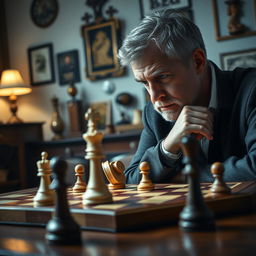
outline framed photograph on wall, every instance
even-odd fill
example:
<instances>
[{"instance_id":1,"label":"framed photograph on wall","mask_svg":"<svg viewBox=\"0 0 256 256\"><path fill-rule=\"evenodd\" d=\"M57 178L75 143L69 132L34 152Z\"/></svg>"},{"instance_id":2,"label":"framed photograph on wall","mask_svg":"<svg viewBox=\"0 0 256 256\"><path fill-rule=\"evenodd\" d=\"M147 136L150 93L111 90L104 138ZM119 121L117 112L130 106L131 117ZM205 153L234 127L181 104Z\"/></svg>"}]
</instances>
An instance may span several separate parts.
<instances>
[{"instance_id":1,"label":"framed photograph on wall","mask_svg":"<svg viewBox=\"0 0 256 256\"><path fill-rule=\"evenodd\" d=\"M117 19L113 19L98 24L86 25L82 27L82 34L84 41L84 47L86 55L86 74L87 78L91 80L95 80L102 79L108 77L114 77L123 75L124 71L124 68L120 66L117 56L120 38L120 25Z\"/></svg>"},{"instance_id":2,"label":"framed photograph on wall","mask_svg":"<svg viewBox=\"0 0 256 256\"><path fill-rule=\"evenodd\" d=\"M57 54L58 65L59 77L59 81L60 85L64 85L73 83L80 82L80 76L79 61L78 50L72 50L70 51L63 52Z\"/></svg>"},{"instance_id":3,"label":"framed photograph on wall","mask_svg":"<svg viewBox=\"0 0 256 256\"><path fill-rule=\"evenodd\" d=\"M232 70L237 67L241 67L245 68L252 67L256 68L256 48L252 49L250 49L246 50L223 53L220 54L221 65L222 69L227 70Z\"/></svg>"},{"instance_id":4,"label":"framed photograph on wall","mask_svg":"<svg viewBox=\"0 0 256 256\"><path fill-rule=\"evenodd\" d=\"M50 43L46 44L44 44L39 46L33 47L28 48L29 72L30 70L30 81L32 86L47 84L56 82L55 81L54 65L53 60L53 45Z\"/></svg>"},{"instance_id":5,"label":"framed photograph on wall","mask_svg":"<svg viewBox=\"0 0 256 256\"><path fill-rule=\"evenodd\" d=\"M214 22L215 28L216 40L220 41L256 35L256 0L234 1L212 0L212 4L214 16Z\"/></svg>"},{"instance_id":6,"label":"framed photograph on wall","mask_svg":"<svg viewBox=\"0 0 256 256\"><path fill-rule=\"evenodd\" d=\"M163 1L155 0L157 1L147 0L139 0L140 9L141 19L145 16L149 14L153 11L157 9L162 9L167 8L175 10L180 12L187 16L188 18L192 19L192 12L190 8L191 8L191 1L189 0L185 0L167 1Z\"/></svg>"}]
</instances>

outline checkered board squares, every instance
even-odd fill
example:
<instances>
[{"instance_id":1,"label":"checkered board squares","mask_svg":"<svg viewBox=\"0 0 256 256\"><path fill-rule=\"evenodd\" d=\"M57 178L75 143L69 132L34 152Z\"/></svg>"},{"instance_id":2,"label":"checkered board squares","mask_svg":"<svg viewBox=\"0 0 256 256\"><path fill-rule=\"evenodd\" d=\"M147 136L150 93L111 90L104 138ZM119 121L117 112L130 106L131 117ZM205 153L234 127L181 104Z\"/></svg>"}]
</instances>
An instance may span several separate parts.
<instances>
[{"instance_id":1,"label":"checkered board squares","mask_svg":"<svg viewBox=\"0 0 256 256\"><path fill-rule=\"evenodd\" d=\"M112 210L116 210L122 208L126 206L126 204L103 204L95 206L91 207L94 209L99 209Z\"/></svg>"},{"instance_id":2,"label":"checkered board squares","mask_svg":"<svg viewBox=\"0 0 256 256\"><path fill-rule=\"evenodd\" d=\"M85 229L101 230L114 232L134 228L138 228L152 224L169 222L177 219L181 210L184 206L188 188L188 184L155 184L155 189L148 192L142 191L138 191L136 185L126 185L126 189L111 190L113 197L113 202L109 203L90 206L83 206L82 201L83 193L74 193L70 187L67 191L68 201L72 215L74 216L80 226ZM33 199L37 192L38 188L34 188L20 191L0 194L0 222L5 223L20 224L19 223L32 225L41 224L46 225L53 213L54 206L34 207L33 203ZM218 207L218 211L227 212L234 210L240 210L248 207L250 200L250 195L243 192L256 186L256 182L235 182L227 184L232 188L232 193L222 198L214 199L208 195L212 184L201 184L202 193L206 200L207 204L216 206L221 202L221 207Z\"/></svg>"},{"instance_id":3,"label":"checkered board squares","mask_svg":"<svg viewBox=\"0 0 256 256\"><path fill-rule=\"evenodd\" d=\"M164 203L171 200L177 199L181 197L181 195L161 195L163 196L158 196L152 197L138 201L139 203L144 204L159 204Z\"/></svg>"},{"instance_id":4,"label":"checkered board squares","mask_svg":"<svg viewBox=\"0 0 256 256\"><path fill-rule=\"evenodd\" d=\"M154 190L148 192L142 191L138 191L136 185L132 185L128 184L125 189L111 190L113 197L113 207L107 206L103 206L109 209L122 209L120 208L135 206L140 205L141 208L144 205L157 204L155 205L163 204L169 202L173 202L184 201L186 196L188 192L188 184L156 184ZM32 189L15 192L0 194L0 207L3 206L29 207L33 207L33 199L36 194L37 190L36 188ZM68 199L70 207L79 209L86 208L97 208L101 208L101 205L97 206L83 207L82 202L82 197L83 193L74 193L70 187L67 191L68 195ZM202 193L205 197L209 197L209 190L212 184L202 184L201 187ZM234 182L227 184L233 189L241 187L241 182L239 183Z\"/></svg>"}]
</instances>

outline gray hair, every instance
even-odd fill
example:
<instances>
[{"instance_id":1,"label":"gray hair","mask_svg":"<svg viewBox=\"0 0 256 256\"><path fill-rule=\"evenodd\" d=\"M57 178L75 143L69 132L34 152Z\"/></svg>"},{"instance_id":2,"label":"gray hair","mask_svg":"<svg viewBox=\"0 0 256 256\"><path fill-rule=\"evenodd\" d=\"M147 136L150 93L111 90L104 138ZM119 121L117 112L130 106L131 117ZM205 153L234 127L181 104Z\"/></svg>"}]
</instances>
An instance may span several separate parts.
<instances>
[{"instance_id":1,"label":"gray hair","mask_svg":"<svg viewBox=\"0 0 256 256\"><path fill-rule=\"evenodd\" d=\"M143 53L150 43L154 42L161 52L165 54L169 57L178 57L183 63L188 63L192 53L195 49L200 48L206 53L204 42L199 28L191 21L183 15L168 9L160 11L156 11L151 15L145 17L136 28L135 28L128 34L121 47L118 54L119 59L122 65L129 65L132 61L137 60L143 55Z\"/></svg>"}]
</instances>

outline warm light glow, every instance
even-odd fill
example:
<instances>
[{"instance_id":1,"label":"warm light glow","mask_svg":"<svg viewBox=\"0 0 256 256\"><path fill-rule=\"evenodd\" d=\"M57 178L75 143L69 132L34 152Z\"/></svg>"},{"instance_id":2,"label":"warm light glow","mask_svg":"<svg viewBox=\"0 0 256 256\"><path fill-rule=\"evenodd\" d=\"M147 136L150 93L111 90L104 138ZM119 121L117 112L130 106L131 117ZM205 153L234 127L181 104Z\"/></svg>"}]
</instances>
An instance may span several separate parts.
<instances>
[{"instance_id":1,"label":"warm light glow","mask_svg":"<svg viewBox=\"0 0 256 256\"><path fill-rule=\"evenodd\" d=\"M32 251L33 250L33 246L27 241L25 239L7 238L6 238L3 243L3 247L4 249L14 251L20 253L28 253Z\"/></svg>"},{"instance_id":2,"label":"warm light glow","mask_svg":"<svg viewBox=\"0 0 256 256\"><path fill-rule=\"evenodd\" d=\"M2 72L0 87L0 96L20 95L27 94L31 92L32 90L30 86L24 84L24 81L19 71L17 70L6 70Z\"/></svg>"}]
</instances>

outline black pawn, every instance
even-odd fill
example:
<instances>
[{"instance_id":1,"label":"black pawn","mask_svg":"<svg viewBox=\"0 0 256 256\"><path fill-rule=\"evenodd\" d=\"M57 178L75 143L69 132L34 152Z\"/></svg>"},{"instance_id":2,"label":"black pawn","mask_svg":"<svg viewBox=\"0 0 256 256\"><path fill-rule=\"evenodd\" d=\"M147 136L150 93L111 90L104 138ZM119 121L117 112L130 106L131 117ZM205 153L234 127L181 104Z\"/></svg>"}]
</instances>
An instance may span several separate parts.
<instances>
[{"instance_id":1,"label":"black pawn","mask_svg":"<svg viewBox=\"0 0 256 256\"><path fill-rule=\"evenodd\" d=\"M183 162L185 165L183 172L187 177L188 185L189 189L187 197L185 206L180 214L180 218L179 225L182 230L189 231L200 231L215 230L215 225L214 216L213 214L206 205L202 196L199 178L199 170L196 163L198 150L198 142L194 135L189 135L182 138L181 145L184 156Z\"/></svg>"},{"instance_id":2,"label":"black pawn","mask_svg":"<svg viewBox=\"0 0 256 256\"><path fill-rule=\"evenodd\" d=\"M67 167L67 163L60 158L55 157L51 161L51 166L53 174L53 180L51 185L51 188L55 190L56 194L55 213L51 220L47 224L46 230L47 230L46 236L46 240L51 244L67 245L80 244L81 242L81 233L79 225L75 222L70 213L67 197L67 185L65 181L65 174Z\"/></svg>"}]
</instances>

